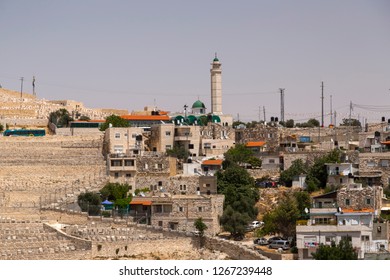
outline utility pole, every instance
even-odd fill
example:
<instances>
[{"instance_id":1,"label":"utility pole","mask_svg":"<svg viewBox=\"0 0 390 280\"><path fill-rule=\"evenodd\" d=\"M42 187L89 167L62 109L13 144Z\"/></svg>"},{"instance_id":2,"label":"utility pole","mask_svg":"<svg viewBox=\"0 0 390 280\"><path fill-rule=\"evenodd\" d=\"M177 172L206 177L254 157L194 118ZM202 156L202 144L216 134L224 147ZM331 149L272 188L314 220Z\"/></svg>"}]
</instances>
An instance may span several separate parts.
<instances>
[{"instance_id":1,"label":"utility pole","mask_svg":"<svg viewBox=\"0 0 390 280\"><path fill-rule=\"evenodd\" d=\"M263 106L264 122L265 124L266 122L266 117L265 106Z\"/></svg>"},{"instance_id":2,"label":"utility pole","mask_svg":"<svg viewBox=\"0 0 390 280\"><path fill-rule=\"evenodd\" d=\"M281 108L280 121L284 123L284 91L285 89L283 88L279 88L281 96L281 105L280 103Z\"/></svg>"},{"instance_id":3,"label":"utility pole","mask_svg":"<svg viewBox=\"0 0 390 280\"><path fill-rule=\"evenodd\" d=\"M324 92L324 85L322 81L321 86L321 104L322 108L321 113L322 118L321 123L321 127L324 127L324 94L323 96Z\"/></svg>"},{"instance_id":4,"label":"utility pole","mask_svg":"<svg viewBox=\"0 0 390 280\"><path fill-rule=\"evenodd\" d=\"M333 119L332 104L332 95L330 95L330 125L333 125Z\"/></svg>"},{"instance_id":5,"label":"utility pole","mask_svg":"<svg viewBox=\"0 0 390 280\"><path fill-rule=\"evenodd\" d=\"M350 101L349 116L349 118L347 126L347 140L346 138L347 144L347 150L349 150L349 139L350 135L349 137L350 131L349 132L350 128L351 122L352 104L352 101Z\"/></svg>"},{"instance_id":6,"label":"utility pole","mask_svg":"<svg viewBox=\"0 0 390 280\"><path fill-rule=\"evenodd\" d=\"M22 77L20 78L21 82L21 89L20 94L21 92L21 99L22 101L23 87L23 83L24 77Z\"/></svg>"},{"instance_id":7,"label":"utility pole","mask_svg":"<svg viewBox=\"0 0 390 280\"><path fill-rule=\"evenodd\" d=\"M261 106L259 106L258 111L258 120L260 124L261 121Z\"/></svg>"},{"instance_id":8,"label":"utility pole","mask_svg":"<svg viewBox=\"0 0 390 280\"><path fill-rule=\"evenodd\" d=\"M32 84L33 90L33 95L36 96L35 89L35 76L33 76Z\"/></svg>"}]
</instances>

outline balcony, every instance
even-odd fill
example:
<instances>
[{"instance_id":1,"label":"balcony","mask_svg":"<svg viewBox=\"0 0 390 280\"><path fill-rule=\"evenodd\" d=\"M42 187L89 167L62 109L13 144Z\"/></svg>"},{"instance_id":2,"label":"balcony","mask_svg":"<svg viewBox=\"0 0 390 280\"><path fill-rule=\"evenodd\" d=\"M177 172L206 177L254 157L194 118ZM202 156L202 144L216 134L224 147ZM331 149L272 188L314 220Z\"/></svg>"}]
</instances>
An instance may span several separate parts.
<instances>
[{"instance_id":1,"label":"balcony","mask_svg":"<svg viewBox=\"0 0 390 280\"><path fill-rule=\"evenodd\" d=\"M335 220L332 224L311 224L309 219L307 225L304 225L300 224L296 226L296 232L299 233L308 233L319 232L323 233L330 232L328 233L345 232L355 232L368 231L372 231L372 227L368 225L337 225Z\"/></svg>"},{"instance_id":2,"label":"balcony","mask_svg":"<svg viewBox=\"0 0 390 280\"><path fill-rule=\"evenodd\" d=\"M110 159L110 163L109 170L112 171L136 171L136 161L133 159L127 159L123 158L121 159Z\"/></svg>"}]
</instances>

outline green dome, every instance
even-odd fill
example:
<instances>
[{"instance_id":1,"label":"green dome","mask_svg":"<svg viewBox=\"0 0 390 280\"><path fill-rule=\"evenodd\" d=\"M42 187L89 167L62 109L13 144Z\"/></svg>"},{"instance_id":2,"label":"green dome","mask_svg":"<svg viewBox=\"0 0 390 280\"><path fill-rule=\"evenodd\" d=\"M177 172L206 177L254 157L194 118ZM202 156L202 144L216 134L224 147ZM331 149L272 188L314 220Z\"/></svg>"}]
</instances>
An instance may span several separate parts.
<instances>
[{"instance_id":1,"label":"green dome","mask_svg":"<svg viewBox=\"0 0 390 280\"><path fill-rule=\"evenodd\" d=\"M197 100L197 101L193 103L192 108L193 109L197 109L201 108L204 109L206 108L204 104L204 103L199 100Z\"/></svg>"},{"instance_id":2,"label":"green dome","mask_svg":"<svg viewBox=\"0 0 390 280\"><path fill-rule=\"evenodd\" d=\"M216 56L213 60L215 62L219 62L219 60Z\"/></svg>"}]
</instances>

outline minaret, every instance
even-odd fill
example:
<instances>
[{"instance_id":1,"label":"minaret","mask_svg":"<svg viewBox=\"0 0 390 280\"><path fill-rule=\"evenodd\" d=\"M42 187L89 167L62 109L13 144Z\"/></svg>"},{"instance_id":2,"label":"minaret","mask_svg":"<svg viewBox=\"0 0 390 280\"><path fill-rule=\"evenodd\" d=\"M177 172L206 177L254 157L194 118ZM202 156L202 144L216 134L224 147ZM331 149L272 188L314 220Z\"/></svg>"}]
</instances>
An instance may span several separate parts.
<instances>
[{"instance_id":1,"label":"minaret","mask_svg":"<svg viewBox=\"0 0 390 280\"><path fill-rule=\"evenodd\" d=\"M217 115L222 115L222 95L221 68L221 63L220 63L216 53L215 57L211 65L210 74L211 72L211 113Z\"/></svg>"}]
</instances>

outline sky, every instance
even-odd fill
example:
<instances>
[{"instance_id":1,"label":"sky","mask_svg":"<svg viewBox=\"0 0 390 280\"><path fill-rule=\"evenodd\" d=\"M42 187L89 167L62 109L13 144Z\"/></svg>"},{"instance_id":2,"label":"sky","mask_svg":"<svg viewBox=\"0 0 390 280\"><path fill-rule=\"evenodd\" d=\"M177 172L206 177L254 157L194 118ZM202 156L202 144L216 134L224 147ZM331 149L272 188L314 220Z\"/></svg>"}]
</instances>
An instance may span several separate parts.
<instances>
[{"instance_id":1,"label":"sky","mask_svg":"<svg viewBox=\"0 0 390 280\"><path fill-rule=\"evenodd\" d=\"M195 1L177 0L154 1L50 0L0 0L0 85L4 88L20 91L23 76L23 91L32 93L32 79L34 75L37 97L51 100L71 99L83 102L88 108L113 108L140 111L146 106L155 106L159 109L174 112L183 111L183 105L191 106L199 98L211 111L210 76L210 65L216 53L222 65L222 112L242 121L263 120L265 113L267 121L272 116L280 118L281 107L280 88L284 88L284 118L304 122L311 118L322 119L321 82L324 82L324 125L330 124L330 112L337 111L336 124L351 115L363 122L378 121L383 116L390 120L390 0L294 0L216 1L202 0Z\"/></svg>"}]
</instances>

